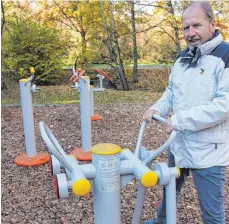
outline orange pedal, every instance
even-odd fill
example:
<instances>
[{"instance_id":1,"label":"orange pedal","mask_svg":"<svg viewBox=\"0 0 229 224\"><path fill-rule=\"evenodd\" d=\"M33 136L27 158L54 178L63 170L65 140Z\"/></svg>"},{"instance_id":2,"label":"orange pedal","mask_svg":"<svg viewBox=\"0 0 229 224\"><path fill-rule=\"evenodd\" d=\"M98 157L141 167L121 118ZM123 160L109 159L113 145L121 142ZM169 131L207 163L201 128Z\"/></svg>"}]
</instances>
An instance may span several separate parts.
<instances>
[{"instance_id":1,"label":"orange pedal","mask_svg":"<svg viewBox=\"0 0 229 224\"><path fill-rule=\"evenodd\" d=\"M98 114L94 114L96 115L91 116L91 121L95 121L100 120L103 118Z\"/></svg>"},{"instance_id":2,"label":"orange pedal","mask_svg":"<svg viewBox=\"0 0 229 224\"><path fill-rule=\"evenodd\" d=\"M38 166L46 163L49 162L50 158L49 154L42 152L38 152L36 156L32 157L29 157L24 153L19 154L14 161L14 163L20 166L27 166L25 167L32 166Z\"/></svg>"},{"instance_id":3,"label":"orange pedal","mask_svg":"<svg viewBox=\"0 0 229 224\"><path fill-rule=\"evenodd\" d=\"M92 159L92 155L91 151L88 151L86 152L79 148L75 147L71 153L69 153L73 155L78 159L76 160L85 161L91 161Z\"/></svg>"}]
</instances>

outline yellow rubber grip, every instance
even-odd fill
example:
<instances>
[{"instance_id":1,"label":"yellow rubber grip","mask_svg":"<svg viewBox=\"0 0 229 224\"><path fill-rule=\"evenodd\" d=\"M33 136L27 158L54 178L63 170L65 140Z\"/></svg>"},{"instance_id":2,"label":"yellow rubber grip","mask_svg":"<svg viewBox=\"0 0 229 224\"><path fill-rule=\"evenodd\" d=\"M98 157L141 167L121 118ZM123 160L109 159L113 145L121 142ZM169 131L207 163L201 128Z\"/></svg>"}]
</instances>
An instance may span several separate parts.
<instances>
[{"instance_id":1,"label":"yellow rubber grip","mask_svg":"<svg viewBox=\"0 0 229 224\"><path fill-rule=\"evenodd\" d=\"M176 167L178 174L178 179L180 177L181 173L179 168L177 167Z\"/></svg>"},{"instance_id":2,"label":"yellow rubber grip","mask_svg":"<svg viewBox=\"0 0 229 224\"><path fill-rule=\"evenodd\" d=\"M91 190L91 186L89 181L85 179L81 179L76 181L73 183L72 189L73 193L77 196L83 196L87 195L90 191Z\"/></svg>"},{"instance_id":3,"label":"yellow rubber grip","mask_svg":"<svg viewBox=\"0 0 229 224\"><path fill-rule=\"evenodd\" d=\"M27 82L28 80L28 78L24 78L26 79L20 79L19 82Z\"/></svg>"},{"instance_id":4,"label":"yellow rubber grip","mask_svg":"<svg viewBox=\"0 0 229 224\"><path fill-rule=\"evenodd\" d=\"M144 187L148 188L152 187L156 185L158 181L158 177L156 173L157 172L149 171L147 172L146 173L142 175L141 182L141 183Z\"/></svg>"},{"instance_id":5,"label":"yellow rubber grip","mask_svg":"<svg viewBox=\"0 0 229 224\"><path fill-rule=\"evenodd\" d=\"M32 67L31 66L30 71L31 73L35 73L35 69Z\"/></svg>"}]
</instances>

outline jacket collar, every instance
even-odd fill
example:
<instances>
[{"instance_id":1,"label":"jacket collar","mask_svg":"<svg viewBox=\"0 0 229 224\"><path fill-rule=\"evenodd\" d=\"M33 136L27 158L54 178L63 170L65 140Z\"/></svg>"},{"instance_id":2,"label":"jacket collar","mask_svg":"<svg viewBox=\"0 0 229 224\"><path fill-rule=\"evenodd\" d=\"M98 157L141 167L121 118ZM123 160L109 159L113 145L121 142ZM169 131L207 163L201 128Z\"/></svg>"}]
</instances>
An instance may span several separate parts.
<instances>
[{"instance_id":1,"label":"jacket collar","mask_svg":"<svg viewBox=\"0 0 229 224\"><path fill-rule=\"evenodd\" d=\"M212 38L208 41L199 47L200 49L201 54L202 56L205 55L210 54L223 40L222 36L219 30L216 30L216 31Z\"/></svg>"},{"instance_id":2,"label":"jacket collar","mask_svg":"<svg viewBox=\"0 0 229 224\"><path fill-rule=\"evenodd\" d=\"M192 48L186 48L183 53L183 54L180 58L180 63L182 63L184 65L188 65L188 67L195 67L197 64L200 58L201 57L205 55L209 54L223 41L222 36L219 30L216 30L215 34L213 36L210 40L198 47Z\"/></svg>"}]
</instances>

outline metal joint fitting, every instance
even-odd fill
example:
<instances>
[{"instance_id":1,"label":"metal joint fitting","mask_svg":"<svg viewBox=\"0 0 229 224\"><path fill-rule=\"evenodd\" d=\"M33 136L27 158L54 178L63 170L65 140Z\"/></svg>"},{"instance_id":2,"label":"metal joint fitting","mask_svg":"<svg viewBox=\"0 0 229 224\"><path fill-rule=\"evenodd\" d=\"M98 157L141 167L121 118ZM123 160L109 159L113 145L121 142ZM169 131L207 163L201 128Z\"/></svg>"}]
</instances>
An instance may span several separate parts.
<instances>
[{"instance_id":1,"label":"metal joint fitting","mask_svg":"<svg viewBox=\"0 0 229 224\"><path fill-rule=\"evenodd\" d=\"M158 185L160 185L164 186L169 184L170 180L170 170L167 164L165 163L157 163L159 164L155 164L154 169L157 174L158 174L159 182L158 180Z\"/></svg>"}]
</instances>

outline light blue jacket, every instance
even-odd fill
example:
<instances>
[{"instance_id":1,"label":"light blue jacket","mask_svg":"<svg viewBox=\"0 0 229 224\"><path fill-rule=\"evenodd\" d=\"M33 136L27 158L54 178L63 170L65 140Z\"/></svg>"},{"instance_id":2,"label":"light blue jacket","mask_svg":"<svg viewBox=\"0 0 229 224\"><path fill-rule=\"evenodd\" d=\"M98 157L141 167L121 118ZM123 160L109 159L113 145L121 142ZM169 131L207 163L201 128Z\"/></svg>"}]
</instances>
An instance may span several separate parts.
<instances>
[{"instance_id":1,"label":"light blue jacket","mask_svg":"<svg viewBox=\"0 0 229 224\"><path fill-rule=\"evenodd\" d=\"M172 69L169 80L169 84L166 90L162 96L152 107L160 112L162 116L167 116L172 109L174 114L171 116L172 124L177 131L177 136L170 148L171 152L174 154L176 165L181 168L205 168L213 166L224 166L229 164L229 44L222 41L222 37L219 32L216 37L202 45L198 48L199 58L193 57L194 62L196 58L196 63L193 67L186 63L181 63L182 60L189 60L190 52L186 49L176 61Z\"/></svg>"}]
</instances>

